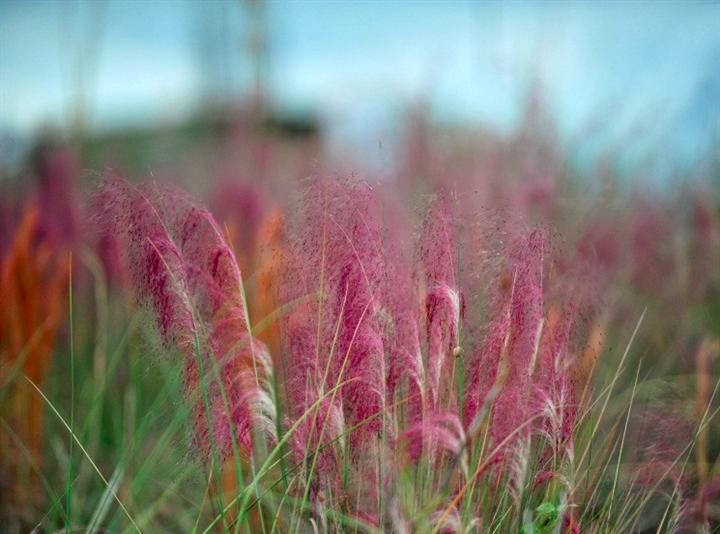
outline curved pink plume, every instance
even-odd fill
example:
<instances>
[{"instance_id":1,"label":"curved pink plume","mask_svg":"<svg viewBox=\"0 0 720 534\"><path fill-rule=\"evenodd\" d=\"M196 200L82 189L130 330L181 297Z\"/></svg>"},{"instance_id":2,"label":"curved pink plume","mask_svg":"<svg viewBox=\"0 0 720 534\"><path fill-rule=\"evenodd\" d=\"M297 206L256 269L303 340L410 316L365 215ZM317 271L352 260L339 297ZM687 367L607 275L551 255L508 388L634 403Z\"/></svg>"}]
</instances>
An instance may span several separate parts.
<instances>
[{"instance_id":1,"label":"curved pink plume","mask_svg":"<svg viewBox=\"0 0 720 534\"><path fill-rule=\"evenodd\" d=\"M450 361L458 338L458 334L464 310L464 301L456 282L455 269L455 246L448 204L446 199L437 199L429 206L418 242L419 284L424 300L425 313L424 320L426 331L427 353L426 360L428 405L433 409L437 407L440 399L447 399L448 406L453 403L454 391L450 369Z\"/></svg>"},{"instance_id":2,"label":"curved pink plume","mask_svg":"<svg viewBox=\"0 0 720 534\"><path fill-rule=\"evenodd\" d=\"M494 443L500 442L529 418L528 407L533 359L536 351L536 341L542 318L543 284L543 270L547 246L545 233L537 229L517 244L510 253L510 263L507 286L504 290L500 286L497 301L493 310L494 316L490 324L483 344L475 360L473 374L465 397L463 418L466 427L471 427L480 408L497 379L501 364L506 367L507 372L500 390L492 405L490 416L490 434ZM505 362L500 361L504 355Z\"/></svg>"},{"instance_id":3,"label":"curved pink plume","mask_svg":"<svg viewBox=\"0 0 720 534\"><path fill-rule=\"evenodd\" d=\"M168 345L174 343L179 339L183 340L182 346L192 347L192 337L195 327L188 299L188 291L182 255L173 241L155 207L141 190L116 177L112 177L104 182L93 203L93 210L103 232L121 238L126 249L132 282L139 299L149 304L155 316L159 331Z\"/></svg>"},{"instance_id":4,"label":"curved pink plume","mask_svg":"<svg viewBox=\"0 0 720 534\"><path fill-rule=\"evenodd\" d=\"M317 443L328 444L346 430L352 461L360 460L361 445L380 433L384 420L383 413L386 406L386 372L382 284L384 275L379 215L374 192L365 183L350 180L346 182L327 178L316 180L306 192L297 221L289 221L290 246L281 293L282 299L290 308L284 319L284 336L287 349L283 354L283 367L291 417L296 418L303 414L324 394L328 395L305 421L301 434L305 440L306 453L313 452ZM331 457L333 447L325 447L317 473L328 483L337 480L336 463ZM327 393L342 382L342 387L332 395ZM296 442L297 454L302 448L302 442Z\"/></svg>"},{"instance_id":5,"label":"curved pink plume","mask_svg":"<svg viewBox=\"0 0 720 534\"><path fill-rule=\"evenodd\" d=\"M383 199L384 245L384 279L382 290L385 310L387 314L384 331L384 342L387 352L387 392L388 404L398 403L396 410L405 412L405 421L416 422L422 417L425 391L425 369L421 350L419 321L421 308L417 285L413 279L415 244L411 232L412 224L400 201L387 195Z\"/></svg>"},{"instance_id":6,"label":"curved pink plume","mask_svg":"<svg viewBox=\"0 0 720 534\"><path fill-rule=\"evenodd\" d=\"M97 216L107 232L121 228L128 252L135 292L141 300L149 304L166 346L179 348L184 358L184 385L186 394L192 401L192 415L197 446L209 457L212 445L222 457L231 454L233 432L243 454L251 450L253 429L260 429L266 433L274 434L270 393L271 363L265 347L248 336L242 298L240 272L233 256L212 216L205 210L198 207L185 195L170 188L134 187L117 177L106 181L96 198L95 205ZM205 410L203 396L208 399L209 413ZM216 368L220 379L214 379Z\"/></svg>"},{"instance_id":7,"label":"curved pink plume","mask_svg":"<svg viewBox=\"0 0 720 534\"><path fill-rule=\"evenodd\" d=\"M576 324L580 302L580 298L577 293L568 297L560 310L549 314L543 325L534 374L533 387L533 400L531 408L534 412L544 416L538 424L551 442L553 453L561 453L561 447L571 445L577 411L576 396L571 369L573 358L570 352L570 336Z\"/></svg>"},{"instance_id":8,"label":"curved pink plume","mask_svg":"<svg viewBox=\"0 0 720 534\"><path fill-rule=\"evenodd\" d=\"M411 425L397 437L396 443L403 447L410 461L417 462L425 454L435 457L440 450L455 456L460 454L465 444L465 433L462 425L456 414L449 412L428 414L423 420Z\"/></svg>"}]
</instances>

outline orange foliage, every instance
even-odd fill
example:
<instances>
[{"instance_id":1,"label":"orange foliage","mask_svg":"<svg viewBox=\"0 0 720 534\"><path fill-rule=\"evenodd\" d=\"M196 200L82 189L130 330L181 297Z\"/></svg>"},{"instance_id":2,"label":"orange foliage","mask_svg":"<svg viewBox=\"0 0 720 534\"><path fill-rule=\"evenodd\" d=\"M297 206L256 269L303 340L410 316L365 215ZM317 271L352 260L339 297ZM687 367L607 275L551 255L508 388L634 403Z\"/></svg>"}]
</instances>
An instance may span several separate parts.
<instances>
[{"instance_id":1,"label":"orange foliage","mask_svg":"<svg viewBox=\"0 0 720 534\"><path fill-rule=\"evenodd\" d=\"M23 375L40 386L51 360L53 339L63 314L63 305L68 276L68 261L65 255L37 239L38 215L34 206L25 210L22 221L15 234L11 248L1 265L0 280L0 294L2 298L0 309L0 362L3 398L0 413L13 431L22 442L35 466L42 464L42 400L24 380ZM32 498L32 484L22 484L19 480L31 480L35 477L30 473L20 479L19 466L29 466L22 450L7 432L0 432L0 470L3 480L3 491L10 490L3 498L8 505L7 498L11 496L16 500Z\"/></svg>"},{"instance_id":2,"label":"orange foliage","mask_svg":"<svg viewBox=\"0 0 720 534\"><path fill-rule=\"evenodd\" d=\"M280 347L280 338L278 300L277 291L282 262L282 235L283 217L280 208L275 208L267 216L259 229L256 241L256 251L255 255L257 268L255 275L256 280L255 289L250 306L251 317L256 322L261 321L261 328L256 332L256 336L266 344L273 358L276 358Z\"/></svg>"},{"instance_id":3,"label":"orange foliage","mask_svg":"<svg viewBox=\"0 0 720 534\"><path fill-rule=\"evenodd\" d=\"M280 335L278 301L277 292L282 261L282 232L283 218L281 208L275 208L266 215L253 238L252 257L255 270L253 274L254 282L248 289L248 299L249 315L254 324L253 335L265 344L273 358L273 363L277 367L277 355L280 348ZM238 483L234 458L229 458L222 467L222 487L224 504L231 502L243 485ZM253 532L260 527L259 511L255 509L248 514L248 524ZM244 476L249 474L248 466L244 458L241 465ZM242 262L247 267L249 260L238 253L238 263ZM226 516L231 520L236 519L235 510L231 509Z\"/></svg>"}]
</instances>

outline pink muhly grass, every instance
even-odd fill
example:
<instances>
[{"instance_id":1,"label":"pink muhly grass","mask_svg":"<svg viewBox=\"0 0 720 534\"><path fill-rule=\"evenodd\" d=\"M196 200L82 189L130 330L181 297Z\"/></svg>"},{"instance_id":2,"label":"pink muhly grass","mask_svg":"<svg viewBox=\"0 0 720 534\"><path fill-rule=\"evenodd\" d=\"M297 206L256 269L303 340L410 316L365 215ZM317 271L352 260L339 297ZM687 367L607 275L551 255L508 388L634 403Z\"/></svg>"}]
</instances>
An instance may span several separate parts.
<instances>
[{"instance_id":1,"label":"pink muhly grass","mask_svg":"<svg viewBox=\"0 0 720 534\"><path fill-rule=\"evenodd\" d=\"M528 419L529 391L537 353L537 338L542 322L543 268L547 246L544 232L536 230L517 244L511 252L509 270L498 291L493 310L494 317L491 321L479 352L474 361L474 369L464 402L464 423L469 430L476 426L476 417L480 415L482 406L494 386L500 387L490 413L490 435L493 443L499 443ZM484 369L488 373L483 376ZM499 379L502 383L496 384Z\"/></svg>"},{"instance_id":2,"label":"pink muhly grass","mask_svg":"<svg viewBox=\"0 0 720 534\"><path fill-rule=\"evenodd\" d=\"M298 220L289 220L290 250L281 289L281 299L291 307L284 319L284 335L287 349L281 354L291 422L309 411L313 404L324 396L318 407L312 410L297 432L293 447L298 461L304 458L308 465L306 484L314 499L329 490L337 499L344 495L351 510L372 511L377 501L377 456L386 445L379 439L384 431L389 432L386 387L387 375L385 336L388 315L383 292L386 272L382 250L381 225L376 193L365 183L354 179L343 181L320 177L306 190ZM345 457L350 465L348 478L340 477Z\"/></svg>"},{"instance_id":3,"label":"pink muhly grass","mask_svg":"<svg viewBox=\"0 0 720 534\"><path fill-rule=\"evenodd\" d=\"M557 247L552 247L552 257L548 264L549 275L546 280L545 301L547 311L540 338L533 382L534 402L533 409L543 415L540 427L555 456L571 450L579 403L586 393L586 374L584 355L578 356L572 338L582 327L587 316L595 315L602 288L606 287L608 273L605 265L598 266L594 257L585 257L579 252L569 260L559 254Z\"/></svg>"},{"instance_id":4,"label":"pink muhly grass","mask_svg":"<svg viewBox=\"0 0 720 534\"><path fill-rule=\"evenodd\" d=\"M175 345L184 350L193 347L192 335L195 325L189 305L188 292L181 253L171 238L156 209L141 189L132 186L120 178L112 177L105 182L95 198L94 210L104 234L111 233L121 238L127 253L132 283L138 298L149 306L155 317L159 332L167 346Z\"/></svg>"},{"instance_id":5,"label":"pink muhly grass","mask_svg":"<svg viewBox=\"0 0 720 534\"><path fill-rule=\"evenodd\" d=\"M413 275L412 258L412 244L409 236L401 236L402 222L394 220L388 223L386 254L393 259L386 262L386 277L384 289L388 319L385 330L385 344L387 348L388 360L387 394L389 403L399 402L399 411L406 413L406 422L417 422L422 417L425 394L425 370L420 342L419 321L420 310L416 286L412 282Z\"/></svg>"},{"instance_id":6,"label":"pink muhly grass","mask_svg":"<svg viewBox=\"0 0 720 534\"><path fill-rule=\"evenodd\" d=\"M682 461L685 444L689 443L693 435L692 423L688 420L682 409L661 401L651 401L651 405L633 415L633 426L638 440L633 451L634 458L628 460L636 462L634 484L640 489L653 488L663 482L669 482L680 490L684 489L688 476Z\"/></svg>"},{"instance_id":7,"label":"pink muhly grass","mask_svg":"<svg viewBox=\"0 0 720 534\"><path fill-rule=\"evenodd\" d=\"M133 187L117 177L106 181L96 198L95 206L99 221L107 232L120 230L128 253L134 290L140 301L146 303L152 312L165 346L179 350L183 357L185 393L192 404L192 415L197 445L208 457L213 446L222 457L230 454L233 439L240 445L240 452L247 454L251 450L253 429L269 432L275 427L266 420L269 415L267 385L271 373L269 356L261 343L249 337L242 301L242 286L239 269L215 222L207 211L197 207L183 195L170 189ZM213 379L216 366L220 381Z\"/></svg>"},{"instance_id":8,"label":"pink muhly grass","mask_svg":"<svg viewBox=\"0 0 720 534\"><path fill-rule=\"evenodd\" d=\"M577 315L577 305L573 301L564 303L560 311L551 310L547 319L543 324L534 373L533 396L533 410L544 415L540 428L556 456L560 454L562 446L570 446L577 412L576 397L571 366L574 362L570 349L570 335L573 329Z\"/></svg>"},{"instance_id":9,"label":"pink muhly grass","mask_svg":"<svg viewBox=\"0 0 720 534\"><path fill-rule=\"evenodd\" d=\"M427 351L426 357L428 409L437 409L440 399L447 399L447 408L453 405L454 394L452 364L459 335L460 326L464 311L464 300L456 282L455 263L455 246L448 201L444 199L437 199L429 206L418 242L419 285L424 304Z\"/></svg>"},{"instance_id":10,"label":"pink muhly grass","mask_svg":"<svg viewBox=\"0 0 720 534\"><path fill-rule=\"evenodd\" d=\"M251 449L251 428L262 429L266 435L272 435L274 428L271 417L273 404L267 393L272 372L270 355L263 344L249 335L244 303L241 275L233 253L227 245L217 224L208 211L187 203L188 211L184 218L179 234L181 249L186 260L186 270L195 298L196 308L203 317L204 323L210 325L209 341L220 367L220 373L232 413L231 421L236 425L240 443L247 452ZM218 417L218 424L225 424L228 420Z\"/></svg>"},{"instance_id":11,"label":"pink muhly grass","mask_svg":"<svg viewBox=\"0 0 720 534\"><path fill-rule=\"evenodd\" d=\"M73 151L67 146L57 146L50 143L43 143L36 149L35 158L35 167L38 182L37 189L37 201L40 217L39 234L42 239L54 245L74 245L78 239L80 228L80 211L77 194L75 187L78 176L77 162Z\"/></svg>"},{"instance_id":12,"label":"pink muhly grass","mask_svg":"<svg viewBox=\"0 0 720 534\"><path fill-rule=\"evenodd\" d=\"M308 191L302 217L295 227L303 229L293 243L284 288L284 300L305 299L288 314L285 327L289 348L285 364L290 400L302 413L317 396L341 383L346 382L336 400L342 408L344 424L351 426L361 425L351 433L351 441L378 432L382 424L381 413L385 403L385 368L381 318L380 282L383 276L378 216L370 188L361 182L345 184L319 179Z\"/></svg>"},{"instance_id":13,"label":"pink muhly grass","mask_svg":"<svg viewBox=\"0 0 720 534\"><path fill-rule=\"evenodd\" d=\"M453 507L450 512L446 515L446 511L441 509L433 513L430 518L430 525L434 527L439 534L457 534L463 531L462 519L457 508Z\"/></svg>"},{"instance_id":14,"label":"pink muhly grass","mask_svg":"<svg viewBox=\"0 0 720 534\"><path fill-rule=\"evenodd\" d=\"M96 236L95 247L105 275L107 282L112 285L122 286L126 283L127 269L125 259L122 254L120 241L113 235L106 232L101 235Z\"/></svg>"},{"instance_id":15,"label":"pink muhly grass","mask_svg":"<svg viewBox=\"0 0 720 534\"><path fill-rule=\"evenodd\" d=\"M685 511L685 521L683 521L681 532L697 532L699 525L709 525L720 520L720 508L717 506L720 501L720 474L704 484L698 491L696 495L684 505Z\"/></svg>"},{"instance_id":16,"label":"pink muhly grass","mask_svg":"<svg viewBox=\"0 0 720 534\"><path fill-rule=\"evenodd\" d=\"M415 463L421 458L423 454L432 451L430 455L437 458L436 453L442 451L454 458L461 454L465 445L465 433L458 416L450 412L439 413L427 414L423 420L407 427L396 439L396 443L402 447L410 460Z\"/></svg>"}]
</instances>

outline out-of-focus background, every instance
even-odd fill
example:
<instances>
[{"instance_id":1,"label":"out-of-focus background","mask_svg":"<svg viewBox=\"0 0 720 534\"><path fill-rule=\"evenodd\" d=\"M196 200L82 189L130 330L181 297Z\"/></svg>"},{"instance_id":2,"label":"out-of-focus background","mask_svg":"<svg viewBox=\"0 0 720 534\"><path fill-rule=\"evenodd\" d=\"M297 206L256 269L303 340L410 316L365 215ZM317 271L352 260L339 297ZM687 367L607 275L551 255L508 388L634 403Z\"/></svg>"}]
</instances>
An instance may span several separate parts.
<instances>
[{"instance_id":1,"label":"out-of-focus background","mask_svg":"<svg viewBox=\"0 0 720 534\"><path fill-rule=\"evenodd\" d=\"M448 131L479 127L505 136L521 123L530 100L537 98L553 121L558 138L579 161L590 162L622 147L623 165L642 165L646 179L666 180L671 169L691 165L720 143L720 5L715 2L612 3L456 2L331 2L143 0L110 0L24 1L4 0L0 5L0 165L4 174L14 172L37 138L50 132L105 150L122 151L147 171L163 163L187 136L200 135L207 129L245 120L271 127L274 136L288 138L314 137L324 158L347 157L349 151L365 167L379 171L394 166L395 143L409 119L428 121ZM144 139L142 154L131 153L133 140Z\"/></svg>"}]
</instances>

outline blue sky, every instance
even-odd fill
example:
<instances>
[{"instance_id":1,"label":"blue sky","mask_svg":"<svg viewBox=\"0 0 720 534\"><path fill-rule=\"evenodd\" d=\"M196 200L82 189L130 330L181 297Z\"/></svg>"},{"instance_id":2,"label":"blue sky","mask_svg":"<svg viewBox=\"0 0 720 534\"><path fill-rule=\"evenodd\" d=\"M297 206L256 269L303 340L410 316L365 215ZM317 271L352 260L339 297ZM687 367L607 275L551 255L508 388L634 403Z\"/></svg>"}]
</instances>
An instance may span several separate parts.
<instances>
[{"instance_id":1,"label":"blue sky","mask_svg":"<svg viewBox=\"0 0 720 534\"><path fill-rule=\"evenodd\" d=\"M568 137L582 131L595 120L609 118L620 136L638 122L652 120L653 132L668 132L692 113L698 90L720 67L720 4L716 2L490 3L466 2L298 2L267 2L270 95L278 107L317 112L335 132L362 132L372 136L390 127L396 114L421 101L439 118L487 123L501 130L511 128L517 118L523 96L531 82L539 82L561 129ZM83 96L83 108L90 127L100 129L175 119L192 113L208 89L208 72L218 72L227 93L241 95L248 90L250 65L244 44L248 29L248 9L239 1L197 3L189 0L108 0L26 1L0 0L0 129L27 135L42 124L67 125L79 93ZM220 67L213 71L203 64L200 43L210 34L224 54Z\"/></svg>"}]
</instances>

